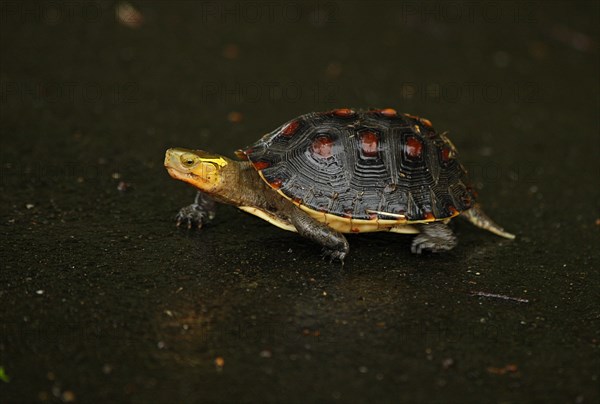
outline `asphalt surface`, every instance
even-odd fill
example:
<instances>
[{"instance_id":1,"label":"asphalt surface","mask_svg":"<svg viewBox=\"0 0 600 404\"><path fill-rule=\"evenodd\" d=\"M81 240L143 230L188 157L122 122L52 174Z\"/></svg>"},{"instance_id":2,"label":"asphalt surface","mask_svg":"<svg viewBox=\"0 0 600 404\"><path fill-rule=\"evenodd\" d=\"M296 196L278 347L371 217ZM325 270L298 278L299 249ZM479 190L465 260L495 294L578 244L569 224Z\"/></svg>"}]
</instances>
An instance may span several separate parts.
<instances>
[{"instance_id":1,"label":"asphalt surface","mask_svg":"<svg viewBox=\"0 0 600 404\"><path fill-rule=\"evenodd\" d=\"M376 402L557 402L596 403L599 398L600 295L599 291L600 191L598 2L403 2L357 3L311 2L32 2L0 2L1 166L0 189L0 402ZM167 147L201 148L228 155L297 115L336 107L389 107L429 118L438 130L448 130L490 216L518 237L513 241L501 239L458 219L452 223L460 244L448 254L417 256L410 253L410 236L386 234L350 236L351 252L343 267L320 260L320 247L231 207L220 207L215 222L197 233L174 227L173 216L193 199L193 189L169 177L161 164Z\"/></svg>"}]
</instances>

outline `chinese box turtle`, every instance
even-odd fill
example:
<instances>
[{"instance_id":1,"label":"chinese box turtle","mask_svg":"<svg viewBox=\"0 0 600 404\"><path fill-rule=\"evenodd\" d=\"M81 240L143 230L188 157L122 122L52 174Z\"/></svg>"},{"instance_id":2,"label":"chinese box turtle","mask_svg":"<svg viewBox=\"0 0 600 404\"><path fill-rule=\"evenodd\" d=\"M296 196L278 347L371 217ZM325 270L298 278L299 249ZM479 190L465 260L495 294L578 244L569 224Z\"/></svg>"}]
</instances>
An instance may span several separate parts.
<instances>
[{"instance_id":1,"label":"chinese box turtle","mask_svg":"<svg viewBox=\"0 0 600 404\"><path fill-rule=\"evenodd\" d=\"M176 223L199 228L215 216L215 201L233 205L285 230L293 231L321 245L326 256L343 261L349 251L349 243L343 234L382 231L415 234L411 249L413 253L446 251L456 246L457 239L447 224L454 217L461 216L477 226L510 240L515 237L493 222L476 203L476 192L470 187L465 169L457 159L457 149L444 134L435 131L429 120L388 109L357 111L344 108L322 113L311 113L297 117L264 136L251 147L236 151L239 162L206 151L176 148L166 151L165 165L171 177L190 183L199 190L194 203L179 212Z\"/></svg>"}]
</instances>

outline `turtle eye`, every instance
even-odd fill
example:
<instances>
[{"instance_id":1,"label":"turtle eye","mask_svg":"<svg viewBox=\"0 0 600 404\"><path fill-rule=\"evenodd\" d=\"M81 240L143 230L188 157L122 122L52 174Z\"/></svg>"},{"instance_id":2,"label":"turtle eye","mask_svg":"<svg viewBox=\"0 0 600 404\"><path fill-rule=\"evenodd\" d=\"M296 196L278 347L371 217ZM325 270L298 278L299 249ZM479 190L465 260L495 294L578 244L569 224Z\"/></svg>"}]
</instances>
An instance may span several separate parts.
<instances>
[{"instance_id":1,"label":"turtle eye","mask_svg":"<svg viewBox=\"0 0 600 404\"><path fill-rule=\"evenodd\" d=\"M187 168L191 167L196 163L197 157L194 155L190 153L185 153L180 156L180 160L183 166L187 167Z\"/></svg>"}]
</instances>

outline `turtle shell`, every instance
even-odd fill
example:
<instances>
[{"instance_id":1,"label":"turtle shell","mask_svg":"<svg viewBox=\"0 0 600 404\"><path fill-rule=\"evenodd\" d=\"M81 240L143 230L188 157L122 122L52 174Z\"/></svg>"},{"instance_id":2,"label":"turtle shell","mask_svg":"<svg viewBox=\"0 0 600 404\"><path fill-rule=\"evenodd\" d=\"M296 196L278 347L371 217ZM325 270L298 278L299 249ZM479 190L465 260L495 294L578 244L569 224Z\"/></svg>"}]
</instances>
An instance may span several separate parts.
<instances>
[{"instance_id":1,"label":"turtle shell","mask_svg":"<svg viewBox=\"0 0 600 404\"><path fill-rule=\"evenodd\" d=\"M329 112L302 115L290 121L263 137L248 149L238 151L238 156L249 160L264 180L275 190L296 204L312 210L351 219L366 219L399 220L405 223L441 220L455 216L474 205L475 193L468 185L465 168L457 161L456 149L444 134L438 134L427 119L399 113L392 109L357 111L349 109L337 109Z\"/></svg>"}]
</instances>

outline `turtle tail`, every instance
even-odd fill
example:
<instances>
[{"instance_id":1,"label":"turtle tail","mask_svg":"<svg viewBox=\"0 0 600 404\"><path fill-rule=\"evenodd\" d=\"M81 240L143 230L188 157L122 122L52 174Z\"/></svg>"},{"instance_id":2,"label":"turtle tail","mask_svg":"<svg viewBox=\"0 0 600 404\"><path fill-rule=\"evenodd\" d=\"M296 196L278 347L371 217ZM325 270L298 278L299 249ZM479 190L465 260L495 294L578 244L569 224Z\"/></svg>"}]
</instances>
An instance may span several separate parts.
<instances>
[{"instance_id":1,"label":"turtle tail","mask_svg":"<svg viewBox=\"0 0 600 404\"><path fill-rule=\"evenodd\" d=\"M499 236L509 239L515 239L515 235L512 234L505 231L502 227L497 224L484 213L479 204L475 204L474 206L467 210L461 213L461 217L465 218L474 225L485 230L487 230Z\"/></svg>"}]
</instances>

